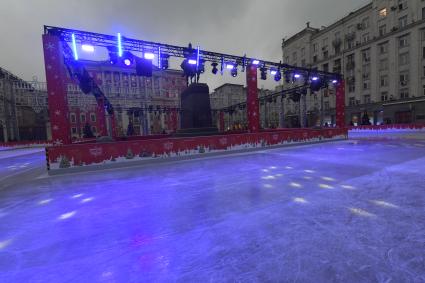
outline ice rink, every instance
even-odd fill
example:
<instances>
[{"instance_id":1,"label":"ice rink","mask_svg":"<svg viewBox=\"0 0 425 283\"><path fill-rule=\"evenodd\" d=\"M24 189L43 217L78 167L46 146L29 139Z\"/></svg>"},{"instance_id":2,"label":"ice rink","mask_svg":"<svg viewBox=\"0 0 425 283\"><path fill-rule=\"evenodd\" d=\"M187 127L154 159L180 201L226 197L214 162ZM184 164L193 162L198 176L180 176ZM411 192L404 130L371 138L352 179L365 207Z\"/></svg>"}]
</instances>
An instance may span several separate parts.
<instances>
[{"instance_id":1,"label":"ice rink","mask_svg":"<svg viewBox=\"0 0 425 283\"><path fill-rule=\"evenodd\" d=\"M0 282L285 282L425 282L425 135L390 140L359 137L345 141L277 149L144 167L121 169L48 177L43 171L45 157L42 152L0 158Z\"/></svg>"}]
</instances>

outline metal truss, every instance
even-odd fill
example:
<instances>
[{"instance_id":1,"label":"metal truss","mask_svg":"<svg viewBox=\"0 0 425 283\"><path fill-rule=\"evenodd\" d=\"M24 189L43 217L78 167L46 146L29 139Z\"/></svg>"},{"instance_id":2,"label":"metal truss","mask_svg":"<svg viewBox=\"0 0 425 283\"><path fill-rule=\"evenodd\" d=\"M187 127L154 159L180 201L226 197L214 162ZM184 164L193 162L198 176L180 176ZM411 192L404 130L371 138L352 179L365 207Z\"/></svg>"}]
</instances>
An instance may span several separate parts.
<instances>
[{"instance_id":1,"label":"metal truss","mask_svg":"<svg viewBox=\"0 0 425 283\"><path fill-rule=\"evenodd\" d=\"M259 61L258 68L274 69L283 72L296 72L305 77L316 76L326 79L342 79L342 75L340 74L321 71L310 68L301 67L285 64L280 62L278 63L260 59L214 52L203 50L199 50L199 57L202 61L220 64L231 63L239 66L244 69L255 60ZM153 42L134 39L122 36L121 39L123 51L146 52L164 55L171 57L184 58L197 55L197 50L192 48ZM95 46L99 46L108 48L117 46L117 36L83 31L50 26L44 26L44 30L45 34L55 35L60 37L63 42L72 42L72 35L75 36L76 43L81 44L89 44Z\"/></svg>"}]
</instances>

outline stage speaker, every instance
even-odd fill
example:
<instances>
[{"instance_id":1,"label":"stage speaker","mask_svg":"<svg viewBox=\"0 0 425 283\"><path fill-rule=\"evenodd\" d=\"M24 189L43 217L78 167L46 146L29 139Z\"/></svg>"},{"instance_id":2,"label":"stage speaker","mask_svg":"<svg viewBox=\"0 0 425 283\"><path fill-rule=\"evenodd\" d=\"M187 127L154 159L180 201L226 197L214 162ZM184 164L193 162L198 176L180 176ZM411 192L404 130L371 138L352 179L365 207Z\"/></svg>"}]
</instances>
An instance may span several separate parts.
<instances>
[{"instance_id":1,"label":"stage speaker","mask_svg":"<svg viewBox=\"0 0 425 283\"><path fill-rule=\"evenodd\" d=\"M136 58L136 73L138 76L151 77L152 77L152 69L153 65L152 64L152 60L150 60L142 58Z\"/></svg>"}]
</instances>

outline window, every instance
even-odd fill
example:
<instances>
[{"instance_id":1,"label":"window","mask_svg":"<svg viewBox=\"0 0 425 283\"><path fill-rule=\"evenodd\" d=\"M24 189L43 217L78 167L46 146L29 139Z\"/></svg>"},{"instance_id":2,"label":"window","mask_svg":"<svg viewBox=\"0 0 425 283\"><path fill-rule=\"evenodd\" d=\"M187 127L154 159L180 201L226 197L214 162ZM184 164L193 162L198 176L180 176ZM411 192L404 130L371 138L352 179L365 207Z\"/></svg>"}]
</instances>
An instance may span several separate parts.
<instances>
[{"instance_id":1,"label":"window","mask_svg":"<svg viewBox=\"0 0 425 283\"><path fill-rule=\"evenodd\" d=\"M313 63L316 63L317 61L317 55L314 55L313 58Z\"/></svg>"},{"instance_id":2,"label":"window","mask_svg":"<svg viewBox=\"0 0 425 283\"><path fill-rule=\"evenodd\" d=\"M324 59L328 59L329 55L329 53L327 50L323 52L323 55Z\"/></svg>"},{"instance_id":3,"label":"window","mask_svg":"<svg viewBox=\"0 0 425 283\"><path fill-rule=\"evenodd\" d=\"M325 64L323 64L323 71L325 72L329 72L329 64L327 63Z\"/></svg>"},{"instance_id":4,"label":"window","mask_svg":"<svg viewBox=\"0 0 425 283\"><path fill-rule=\"evenodd\" d=\"M388 75L381 75L380 78L380 86L383 87L389 86L388 85Z\"/></svg>"},{"instance_id":5,"label":"window","mask_svg":"<svg viewBox=\"0 0 425 283\"><path fill-rule=\"evenodd\" d=\"M305 55L305 48L303 48L305 47L301 48L301 57L304 57Z\"/></svg>"},{"instance_id":6,"label":"window","mask_svg":"<svg viewBox=\"0 0 425 283\"><path fill-rule=\"evenodd\" d=\"M423 75L425 78L425 66L423 66Z\"/></svg>"},{"instance_id":7,"label":"window","mask_svg":"<svg viewBox=\"0 0 425 283\"><path fill-rule=\"evenodd\" d=\"M422 29L421 32L421 37L422 41L425 41L425 29Z\"/></svg>"},{"instance_id":8,"label":"window","mask_svg":"<svg viewBox=\"0 0 425 283\"><path fill-rule=\"evenodd\" d=\"M325 103L324 101L324 108L325 110L329 110L330 108L330 104L327 100Z\"/></svg>"},{"instance_id":9,"label":"window","mask_svg":"<svg viewBox=\"0 0 425 283\"><path fill-rule=\"evenodd\" d=\"M306 67L306 60L304 59L301 60L301 65L302 67Z\"/></svg>"},{"instance_id":10,"label":"window","mask_svg":"<svg viewBox=\"0 0 425 283\"><path fill-rule=\"evenodd\" d=\"M75 113L71 113L70 116L71 123L76 123L76 117Z\"/></svg>"},{"instance_id":11,"label":"window","mask_svg":"<svg viewBox=\"0 0 425 283\"><path fill-rule=\"evenodd\" d=\"M368 81L363 81L363 90L368 90L370 87L370 82Z\"/></svg>"},{"instance_id":12,"label":"window","mask_svg":"<svg viewBox=\"0 0 425 283\"><path fill-rule=\"evenodd\" d=\"M364 95L364 104L368 104L371 103L371 96L369 95Z\"/></svg>"},{"instance_id":13,"label":"window","mask_svg":"<svg viewBox=\"0 0 425 283\"><path fill-rule=\"evenodd\" d=\"M362 28L365 29L369 28L369 18L364 18L362 21Z\"/></svg>"},{"instance_id":14,"label":"window","mask_svg":"<svg viewBox=\"0 0 425 283\"><path fill-rule=\"evenodd\" d=\"M379 53L382 54L387 54L388 52L388 42L386 42L379 45Z\"/></svg>"},{"instance_id":15,"label":"window","mask_svg":"<svg viewBox=\"0 0 425 283\"><path fill-rule=\"evenodd\" d=\"M71 128L72 134L77 134L77 128L76 127L73 127Z\"/></svg>"},{"instance_id":16,"label":"window","mask_svg":"<svg viewBox=\"0 0 425 283\"><path fill-rule=\"evenodd\" d=\"M400 97L401 99L405 99L409 98L409 90L407 89L404 89L400 90Z\"/></svg>"},{"instance_id":17,"label":"window","mask_svg":"<svg viewBox=\"0 0 425 283\"><path fill-rule=\"evenodd\" d=\"M425 85L423 85L423 94L425 97Z\"/></svg>"},{"instance_id":18,"label":"window","mask_svg":"<svg viewBox=\"0 0 425 283\"><path fill-rule=\"evenodd\" d=\"M423 7L422 10L422 20L425 20L425 7Z\"/></svg>"},{"instance_id":19,"label":"window","mask_svg":"<svg viewBox=\"0 0 425 283\"><path fill-rule=\"evenodd\" d=\"M92 126L92 132L95 136L97 132L97 128L94 126Z\"/></svg>"},{"instance_id":20,"label":"window","mask_svg":"<svg viewBox=\"0 0 425 283\"><path fill-rule=\"evenodd\" d=\"M370 49L365 49L367 50L363 50L362 53L362 57L363 63L367 63L370 62Z\"/></svg>"},{"instance_id":21,"label":"window","mask_svg":"<svg viewBox=\"0 0 425 283\"><path fill-rule=\"evenodd\" d=\"M399 38L399 47L401 48L405 47L409 45L409 40L407 39L409 39L408 35L406 35Z\"/></svg>"},{"instance_id":22,"label":"window","mask_svg":"<svg viewBox=\"0 0 425 283\"><path fill-rule=\"evenodd\" d=\"M365 34L362 36L363 43L364 42L368 42L370 38L369 37L369 33Z\"/></svg>"},{"instance_id":23,"label":"window","mask_svg":"<svg viewBox=\"0 0 425 283\"><path fill-rule=\"evenodd\" d=\"M83 124L84 123L86 122L86 115L84 114L80 114L80 120Z\"/></svg>"},{"instance_id":24,"label":"window","mask_svg":"<svg viewBox=\"0 0 425 283\"><path fill-rule=\"evenodd\" d=\"M388 70L388 59L382 59L381 61L380 59L380 64L379 69L382 70Z\"/></svg>"},{"instance_id":25,"label":"window","mask_svg":"<svg viewBox=\"0 0 425 283\"><path fill-rule=\"evenodd\" d=\"M388 99L388 92L382 92L381 95L381 101L387 101Z\"/></svg>"},{"instance_id":26,"label":"window","mask_svg":"<svg viewBox=\"0 0 425 283\"><path fill-rule=\"evenodd\" d=\"M384 36L386 33L386 25L383 25L379 26L379 36Z\"/></svg>"},{"instance_id":27,"label":"window","mask_svg":"<svg viewBox=\"0 0 425 283\"><path fill-rule=\"evenodd\" d=\"M293 52L292 57L293 62L296 63L297 61L297 52Z\"/></svg>"},{"instance_id":28,"label":"window","mask_svg":"<svg viewBox=\"0 0 425 283\"><path fill-rule=\"evenodd\" d=\"M409 64L409 53L402 53L404 54L400 54L399 57L399 65L405 65Z\"/></svg>"},{"instance_id":29,"label":"window","mask_svg":"<svg viewBox=\"0 0 425 283\"><path fill-rule=\"evenodd\" d=\"M355 104L355 98L354 97L350 97L349 100L349 104L350 106L354 106Z\"/></svg>"},{"instance_id":30,"label":"window","mask_svg":"<svg viewBox=\"0 0 425 283\"><path fill-rule=\"evenodd\" d=\"M405 0L398 0L398 7L400 11L403 10L407 9L408 5L407 7L407 1Z\"/></svg>"},{"instance_id":31,"label":"window","mask_svg":"<svg viewBox=\"0 0 425 283\"><path fill-rule=\"evenodd\" d=\"M355 92L355 84L356 83L352 82L348 84L348 91L351 93Z\"/></svg>"},{"instance_id":32,"label":"window","mask_svg":"<svg viewBox=\"0 0 425 283\"><path fill-rule=\"evenodd\" d=\"M408 72L404 72L400 73L400 85L403 86L407 86L409 81L409 76Z\"/></svg>"},{"instance_id":33,"label":"window","mask_svg":"<svg viewBox=\"0 0 425 283\"><path fill-rule=\"evenodd\" d=\"M317 52L318 48L317 43L314 43L313 46L313 52Z\"/></svg>"},{"instance_id":34,"label":"window","mask_svg":"<svg viewBox=\"0 0 425 283\"><path fill-rule=\"evenodd\" d=\"M381 18L385 18L387 15L387 8L382 8L384 9L379 10L379 17Z\"/></svg>"},{"instance_id":35,"label":"window","mask_svg":"<svg viewBox=\"0 0 425 283\"><path fill-rule=\"evenodd\" d=\"M96 116L93 112L92 114L91 112L90 117L91 122L96 122Z\"/></svg>"},{"instance_id":36,"label":"window","mask_svg":"<svg viewBox=\"0 0 425 283\"><path fill-rule=\"evenodd\" d=\"M398 23L399 27L399 28L403 28L407 26L407 16L404 16L400 18L399 19Z\"/></svg>"},{"instance_id":37,"label":"window","mask_svg":"<svg viewBox=\"0 0 425 283\"><path fill-rule=\"evenodd\" d=\"M423 47L423 56L422 56L424 60L425 58L425 47Z\"/></svg>"}]
</instances>

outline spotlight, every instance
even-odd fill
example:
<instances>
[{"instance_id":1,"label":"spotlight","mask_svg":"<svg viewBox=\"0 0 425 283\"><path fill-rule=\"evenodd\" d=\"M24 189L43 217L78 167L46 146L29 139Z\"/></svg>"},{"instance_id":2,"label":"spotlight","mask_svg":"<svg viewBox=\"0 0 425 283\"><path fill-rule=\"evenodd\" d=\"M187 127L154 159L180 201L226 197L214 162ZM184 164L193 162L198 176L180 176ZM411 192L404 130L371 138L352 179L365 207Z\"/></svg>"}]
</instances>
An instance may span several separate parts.
<instances>
[{"instance_id":1,"label":"spotlight","mask_svg":"<svg viewBox=\"0 0 425 283\"><path fill-rule=\"evenodd\" d=\"M310 79L313 81L317 81L320 79L316 76L314 76Z\"/></svg>"},{"instance_id":2,"label":"spotlight","mask_svg":"<svg viewBox=\"0 0 425 283\"><path fill-rule=\"evenodd\" d=\"M254 65L259 65L260 63L260 61L258 60L253 60L252 63Z\"/></svg>"},{"instance_id":3,"label":"spotlight","mask_svg":"<svg viewBox=\"0 0 425 283\"><path fill-rule=\"evenodd\" d=\"M231 75L232 77L236 77L238 75L238 71L237 67L234 67L231 71Z\"/></svg>"},{"instance_id":4,"label":"spotlight","mask_svg":"<svg viewBox=\"0 0 425 283\"><path fill-rule=\"evenodd\" d=\"M212 72L215 76L217 74L218 70L217 65L218 67L218 63L215 62L211 64L212 68Z\"/></svg>"},{"instance_id":5,"label":"spotlight","mask_svg":"<svg viewBox=\"0 0 425 283\"><path fill-rule=\"evenodd\" d=\"M136 74L139 76L152 77L152 60L150 60L142 58L137 58L136 56Z\"/></svg>"},{"instance_id":6,"label":"spotlight","mask_svg":"<svg viewBox=\"0 0 425 283\"><path fill-rule=\"evenodd\" d=\"M132 65L132 64L134 60L134 55L131 53L127 51L123 53L122 58L122 62L123 62L125 66L129 66Z\"/></svg>"},{"instance_id":7,"label":"spotlight","mask_svg":"<svg viewBox=\"0 0 425 283\"><path fill-rule=\"evenodd\" d=\"M261 75L261 79L263 80L267 80L267 68L263 67L261 69L260 67Z\"/></svg>"},{"instance_id":8,"label":"spotlight","mask_svg":"<svg viewBox=\"0 0 425 283\"><path fill-rule=\"evenodd\" d=\"M275 75L274 78L275 81L278 82L281 80L281 72L282 71L278 70Z\"/></svg>"},{"instance_id":9,"label":"spotlight","mask_svg":"<svg viewBox=\"0 0 425 283\"><path fill-rule=\"evenodd\" d=\"M274 70L274 69L270 71L271 75L276 75L277 74L277 70Z\"/></svg>"},{"instance_id":10,"label":"spotlight","mask_svg":"<svg viewBox=\"0 0 425 283\"><path fill-rule=\"evenodd\" d=\"M226 66L227 69L231 70L235 68L235 66L233 64L227 63Z\"/></svg>"},{"instance_id":11,"label":"spotlight","mask_svg":"<svg viewBox=\"0 0 425 283\"><path fill-rule=\"evenodd\" d=\"M161 69L166 70L169 68L169 55L165 54L161 54L161 58L160 63Z\"/></svg>"},{"instance_id":12,"label":"spotlight","mask_svg":"<svg viewBox=\"0 0 425 283\"><path fill-rule=\"evenodd\" d=\"M197 61L193 59L190 59L186 62L188 62L188 64L192 65L196 65L197 63Z\"/></svg>"},{"instance_id":13,"label":"spotlight","mask_svg":"<svg viewBox=\"0 0 425 283\"><path fill-rule=\"evenodd\" d=\"M291 73L290 72L286 72L285 75L285 82L288 84L292 82L291 77Z\"/></svg>"},{"instance_id":14,"label":"spotlight","mask_svg":"<svg viewBox=\"0 0 425 283\"><path fill-rule=\"evenodd\" d=\"M88 52L92 52L90 53L94 52L94 46L86 44L83 44L81 47L83 51Z\"/></svg>"},{"instance_id":15,"label":"spotlight","mask_svg":"<svg viewBox=\"0 0 425 283\"><path fill-rule=\"evenodd\" d=\"M337 84L339 82L335 79L333 80L332 81L333 84Z\"/></svg>"},{"instance_id":16,"label":"spotlight","mask_svg":"<svg viewBox=\"0 0 425 283\"><path fill-rule=\"evenodd\" d=\"M144 58L149 60L153 60L154 58L154 54L152 53L144 53Z\"/></svg>"},{"instance_id":17,"label":"spotlight","mask_svg":"<svg viewBox=\"0 0 425 283\"><path fill-rule=\"evenodd\" d=\"M185 59L180 65L183 71L184 71L184 75L188 77L192 77L196 75L196 60L190 59Z\"/></svg>"},{"instance_id":18,"label":"spotlight","mask_svg":"<svg viewBox=\"0 0 425 283\"><path fill-rule=\"evenodd\" d=\"M295 75L294 73L294 78L297 79L301 78L301 75L296 73Z\"/></svg>"}]
</instances>

